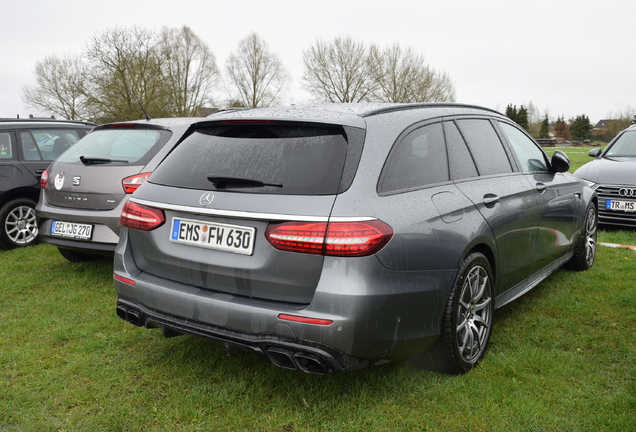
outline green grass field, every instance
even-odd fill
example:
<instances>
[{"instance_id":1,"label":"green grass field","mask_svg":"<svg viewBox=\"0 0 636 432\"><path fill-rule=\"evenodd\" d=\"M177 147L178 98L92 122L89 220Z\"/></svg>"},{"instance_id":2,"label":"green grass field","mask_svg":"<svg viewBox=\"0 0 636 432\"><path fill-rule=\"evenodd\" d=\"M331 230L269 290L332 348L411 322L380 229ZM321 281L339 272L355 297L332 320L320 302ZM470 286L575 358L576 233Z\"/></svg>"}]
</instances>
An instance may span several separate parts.
<instances>
[{"instance_id":1,"label":"green grass field","mask_svg":"<svg viewBox=\"0 0 636 432\"><path fill-rule=\"evenodd\" d=\"M229 359L220 345L188 336L164 339L158 330L137 329L115 315L116 296L112 284L112 263L108 260L82 264L67 263L52 245L43 245L0 253L0 432L35 431L255 431L262 432L333 431L636 431L636 251L599 247L595 267L583 273L560 270L523 297L497 311L491 345L481 366L463 376L448 376L418 369L404 361L351 372L319 376L276 368L245 352ZM600 231L599 241L636 245L636 231Z\"/></svg>"}]
</instances>

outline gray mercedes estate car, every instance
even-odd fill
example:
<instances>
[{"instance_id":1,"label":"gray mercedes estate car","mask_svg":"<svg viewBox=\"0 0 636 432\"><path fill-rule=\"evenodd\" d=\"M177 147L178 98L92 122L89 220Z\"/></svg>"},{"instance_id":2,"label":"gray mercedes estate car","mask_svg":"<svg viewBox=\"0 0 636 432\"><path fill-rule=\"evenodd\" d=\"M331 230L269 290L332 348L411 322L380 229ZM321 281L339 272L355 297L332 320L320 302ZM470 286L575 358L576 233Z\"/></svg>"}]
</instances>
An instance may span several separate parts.
<instances>
[{"instance_id":1,"label":"gray mercedes estate car","mask_svg":"<svg viewBox=\"0 0 636 432\"><path fill-rule=\"evenodd\" d=\"M182 137L193 122L202 118L169 118L116 123L99 126L75 145L59 156L42 175L40 198L36 208L36 213L41 241L56 245L63 257L73 262L88 261L100 255L112 255L119 237L121 211L129 195L146 180L152 171Z\"/></svg>"},{"instance_id":2,"label":"gray mercedes estate car","mask_svg":"<svg viewBox=\"0 0 636 432\"><path fill-rule=\"evenodd\" d=\"M636 125L633 125L620 133L604 150L597 148L590 151L588 155L596 159L579 168L574 175L586 180L591 187L596 191L599 197L599 222L605 225L636 228Z\"/></svg>"},{"instance_id":3,"label":"gray mercedes estate car","mask_svg":"<svg viewBox=\"0 0 636 432\"><path fill-rule=\"evenodd\" d=\"M482 359L490 338L495 310L527 292L564 264L581 271L593 265L596 250L597 198L590 186L570 174L568 157L557 149L551 159L521 128L499 113L484 108L455 104L331 104L255 109L217 115L197 125L129 199L121 214L122 230L115 254L114 271L118 316L136 326L161 329L166 337L189 333L223 343L229 355L247 349L280 367L321 374L349 370L415 356L421 363L449 373L466 373Z\"/></svg>"}]
</instances>

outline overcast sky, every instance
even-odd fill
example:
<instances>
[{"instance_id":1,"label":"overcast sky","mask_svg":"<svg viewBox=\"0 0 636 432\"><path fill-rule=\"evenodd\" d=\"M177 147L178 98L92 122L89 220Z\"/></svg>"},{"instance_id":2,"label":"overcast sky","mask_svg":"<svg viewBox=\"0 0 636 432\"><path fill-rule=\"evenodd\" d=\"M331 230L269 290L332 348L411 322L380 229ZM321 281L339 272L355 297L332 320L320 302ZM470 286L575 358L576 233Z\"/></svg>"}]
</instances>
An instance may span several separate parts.
<instances>
[{"instance_id":1,"label":"overcast sky","mask_svg":"<svg viewBox=\"0 0 636 432\"><path fill-rule=\"evenodd\" d=\"M534 0L522 1L500 0L376 1L319 0L314 2L283 0L178 0L110 0L106 2L67 0L45 1L3 1L0 31L0 117L25 117L34 112L22 104L21 89L34 83L33 70L36 62L50 55L80 54L92 37L109 28L138 25L155 30L186 25L208 44L222 71L229 53L235 51L239 41L255 31L267 42L271 51L279 56L293 80L286 102L302 103L311 101L301 87L302 53L318 39L328 42L339 36L349 36L358 41L386 46L398 42L422 52L433 69L447 72L455 84L458 102L476 104L504 111L507 105L527 105L530 101L543 114L572 118L585 113L594 125L598 120L636 108L636 59L634 53L634 22L636 18L636 0Z\"/></svg>"}]
</instances>

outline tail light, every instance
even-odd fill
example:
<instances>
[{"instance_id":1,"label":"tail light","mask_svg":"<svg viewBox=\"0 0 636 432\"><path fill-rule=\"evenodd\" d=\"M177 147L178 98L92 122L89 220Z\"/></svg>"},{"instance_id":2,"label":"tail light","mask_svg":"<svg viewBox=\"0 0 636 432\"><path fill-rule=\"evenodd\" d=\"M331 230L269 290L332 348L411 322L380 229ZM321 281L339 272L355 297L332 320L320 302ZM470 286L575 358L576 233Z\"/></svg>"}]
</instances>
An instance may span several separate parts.
<instances>
[{"instance_id":1,"label":"tail light","mask_svg":"<svg viewBox=\"0 0 636 432\"><path fill-rule=\"evenodd\" d=\"M142 173L133 176L127 177L122 180L122 185L124 190L126 194L131 194L148 179L151 173Z\"/></svg>"},{"instance_id":2,"label":"tail light","mask_svg":"<svg viewBox=\"0 0 636 432\"><path fill-rule=\"evenodd\" d=\"M165 215L162 210L142 205L127 201L123 208L120 220L120 225L127 227L141 230L148 231L158 228L165 223Z\"/></svg>"},{"instance_id":3,"label":"tail light","mask_svg":"<svg viewBox=\"0 0 636 432\"><path fill-rule=\"evenodd\" d=\"M378 220L358 222L307 223L297 222L289 222L278 224L270 224L267 229L265 235L270 244L277 249L286 251L334 256L353 257L367 256L376 253L384 247L393 236L393 229L383 222Z\"/></svg>"},{"instance_id":4,"label":"tail light","mask_svg":"<svg viewBox=\"0 0 636 432\"><path fill-rule=\"evenodd\" d=\"M40 184L41 188L45 188L47 187L47 183L49 176L47 170L44 170L41 175L40 180Z\"/></svg>"}]
</instances>

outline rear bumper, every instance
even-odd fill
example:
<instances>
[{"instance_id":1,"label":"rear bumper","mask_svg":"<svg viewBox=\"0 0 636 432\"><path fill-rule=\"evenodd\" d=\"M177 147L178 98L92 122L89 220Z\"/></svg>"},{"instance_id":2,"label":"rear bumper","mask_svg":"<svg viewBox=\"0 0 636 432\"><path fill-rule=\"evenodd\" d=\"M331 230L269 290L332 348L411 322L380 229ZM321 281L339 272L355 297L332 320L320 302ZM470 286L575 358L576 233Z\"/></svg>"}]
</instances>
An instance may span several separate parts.
<instances>
[{"instance_id":1,"label":"rear bumper","mask_svg":"<svg viewBox=\"0 0 636 432\"><path fill-rule=\"evenodd\" d=\"M310 304L294 304L235 295L176 282L143 272L136 266L127 242L127 229L124 228L115 254L114 274L129 281L113 280L118 297L118 316L134 325L163 329L165 335L190 334L221 342L230 350L237 348L251 350L263 359L282 367L316 373L347 370L404 358L429 348L439 337L441 318L456 271L396 272L382 267L374 256L356 259L326 258L321 278ZM291 321L280 318L284 314L331 321L328 325Z\"/></svg>"},{"instance_id":2,"label":"rear bumper","mask_svg":"<svg viewBox=\"0 0 636 432\"><path fill-rule=\"evenodd\" d=\"M229 356L239 350L251 351L258 355L261 359L287 369L299 369L309 373L322 374L338 371L350 370L366 366L369 362L348 356L323 345L299 340L274 334L252 334L240 332L195 322L161 313L134 302L120 299L117 304L117 315L131 324L148 328L161 328L165 337L171 337L183 334L188 334L208 339L223 344Z\"/></svg>"},{"instance_id":3,"label":"rear bumper","mask_svg":"<svg viewBox=\"0 0 636 432\"><path fill-rule=\"evenodd\" d=\"M101 211L56 207L50 205L46 202L46 198L41 194L40 201L36 207L37 220L41 241L70 249L112 253L115 249L119 238L121 210L123 203L113 210ZM51 224L53 220L68 222L88 224L93 225L91 240L84 240L60 237L51 235Z\"/></svg>"}]
</instances>

